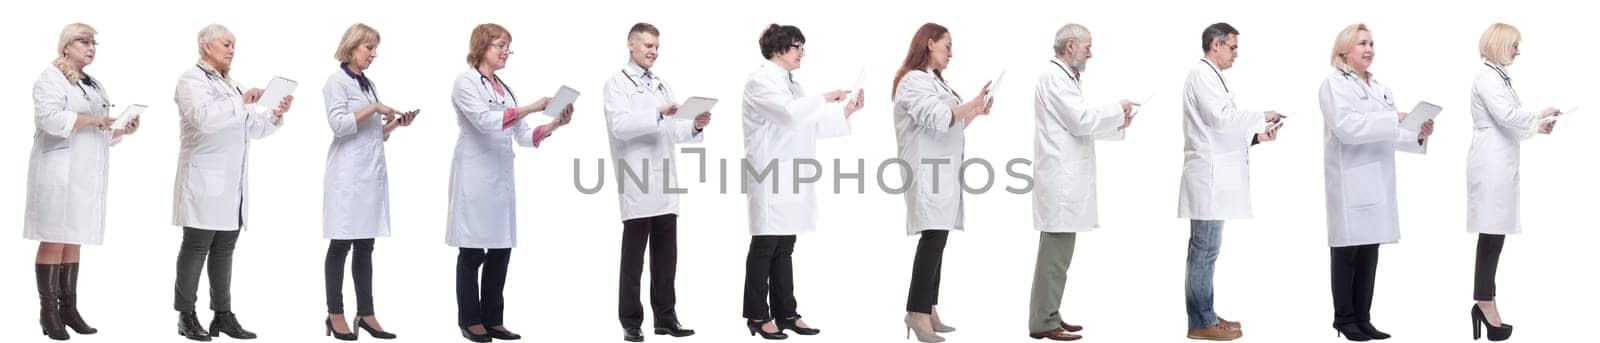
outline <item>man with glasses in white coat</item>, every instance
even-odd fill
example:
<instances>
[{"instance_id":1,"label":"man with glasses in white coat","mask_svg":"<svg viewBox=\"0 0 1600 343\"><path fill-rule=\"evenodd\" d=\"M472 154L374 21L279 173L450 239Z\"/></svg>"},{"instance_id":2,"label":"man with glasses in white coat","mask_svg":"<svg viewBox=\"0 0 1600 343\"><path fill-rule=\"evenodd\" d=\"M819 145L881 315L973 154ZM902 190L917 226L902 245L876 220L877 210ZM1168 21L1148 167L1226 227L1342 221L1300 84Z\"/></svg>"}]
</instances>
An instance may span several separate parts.
<instances>
[{"instance_id":1,"label":"man with glasses in white coat","mask_svg":"<svg viewBox=\"0 0 1600 343\"><path fill-rule=\"evenodd\" d=\"M1220 251L1221 232L1224 220L1250 219L1251 213L1248 163L1248 149L1253 145L1275 140L1284 116L1274 111L1255 111L1240 109L1233 103L1234 95L1220 71L1230 69L1238 55L1238 30L1225 23L1216 23L1205 29L1202 35L1202 47L1206 56L1194 66L1186 79L1183 96L1184 116L1184 161L1180 187L1178 217L1191 220L1185 284L1189 339L1226 341L1242 337L1241 323L1222 319L1215 313L1212 301L1214 266Z\"/></svg>"}]
</instances>

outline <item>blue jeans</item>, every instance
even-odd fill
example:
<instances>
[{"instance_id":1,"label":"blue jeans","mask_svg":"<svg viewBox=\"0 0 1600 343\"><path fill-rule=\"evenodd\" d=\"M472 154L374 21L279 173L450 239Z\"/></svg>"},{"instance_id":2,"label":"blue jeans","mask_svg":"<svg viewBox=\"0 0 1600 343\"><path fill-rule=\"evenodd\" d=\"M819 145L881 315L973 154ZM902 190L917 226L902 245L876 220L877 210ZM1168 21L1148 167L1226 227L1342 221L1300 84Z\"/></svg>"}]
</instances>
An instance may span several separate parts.
<instances>
[{"instance_id":1,"label":"blue jeans","mask_svg":"<svg viewBox=\"0 0 1600 343\"><path fill-rule=\"evenodd\" d=\"M1221 234L1224 222L1219 220L1191 220L1191 233L1188 246L1185 290L1186 288L1186 307L1189 329L1202 329L1216 325L1218 319L1213 306L1213 278L1216 261L1220 252Z\"/></svg>"}]
</instances>

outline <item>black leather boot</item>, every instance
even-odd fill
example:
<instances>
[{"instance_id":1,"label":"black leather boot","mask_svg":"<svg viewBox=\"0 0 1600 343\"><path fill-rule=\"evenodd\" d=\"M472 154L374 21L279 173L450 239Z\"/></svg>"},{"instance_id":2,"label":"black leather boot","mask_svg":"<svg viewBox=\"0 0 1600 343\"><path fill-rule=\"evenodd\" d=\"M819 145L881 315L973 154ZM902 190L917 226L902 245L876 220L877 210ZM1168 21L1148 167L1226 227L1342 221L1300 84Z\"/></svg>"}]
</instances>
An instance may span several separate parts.
<instances>
[{"instance_id":1,"label":"black leather boot","mask_svg":"<svg viewBox=\"0 0 1600 343\"><path fill-rule=\"evenodd\" d=\"M211 336L199 322L195 312L180 312L178 326L178 334L192 340L205 342L211 340Z\"/></svg>"},{"instance_id":2,"label":"black leather boot","mask_svg":"<svg viewBox=\"0 0 1600 343\"><path fill-rule=\"evenodd\" d=\"M235 314L231 312L216 312L209 326L211 337L217 337L223 334L235 339L256 339L257 335L244 329L239 323Z\"/></svg>"},{"instance_id":3,"label":"black leather boot","mask_svg":"<svg viewBox=\"0 0 1600 343\"><path fill-rule=\"evenodd\" d=\"M36 279L40 302L40 323L43 335L55 340L66 340L70 337L61 319L60 310L58 301L60 286L60 264L36 264Z\"/></svg>"},{"instance_id":4,"label":"black leather boot","mask_svg":"<svg viewBox=\"0 0 1600 343\"><path fill-rule=\"evenodd\" d=\"M97 333L97 330L85 322L77 308L77 296L76 292L80 263L67 263L62 265L59 274L60 282L59 295L59 312L63 323L77 333L85 335Z\"/></svg>"}]
</instances>

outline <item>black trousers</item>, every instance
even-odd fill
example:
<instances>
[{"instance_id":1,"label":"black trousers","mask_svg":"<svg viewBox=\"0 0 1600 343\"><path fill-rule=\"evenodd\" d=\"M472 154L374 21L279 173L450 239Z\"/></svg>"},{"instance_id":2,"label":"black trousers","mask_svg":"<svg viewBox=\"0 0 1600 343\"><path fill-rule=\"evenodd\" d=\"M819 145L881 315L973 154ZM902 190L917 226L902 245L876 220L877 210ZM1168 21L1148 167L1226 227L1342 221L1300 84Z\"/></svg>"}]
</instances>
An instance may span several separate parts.
<instances>
[{"instance_id":1,"label":"black trousers","mask_svg":"<svg viewBox=\"0 0 1600 343\"><path fill-rule=\"evenodd\" d=\"M640 300L640 287L645 251L648 245L650 256L650 297L654 323L658 327L675 319L675 278L677 251L676 214L668 214L653 217L632 219L623 222L624 229L622 240L619 285L618 316L624 328L639 328L643 319L643 307Z\"/></svg>"},{"instance_id":2,"label":"black trousers","mask_svg":"<svg viewBox=\"0 0 1600 343\"><path fill-rule=\"evenodd\" d=\"M346 255L354 247L354 255L350 266L352 277L354 281L358 309L356 315L361 317L375 314L373 307L372 290L372 252L374 248L375 238L350 240L331 239L325 259L325 287L328 310L330 314L344 314L343 297L343 272Z\"/></svg>"},{"instance_id":3,"label":"black trousers","mask_svg":"<svg viewBox=\"0 0 1600 343\"><path fill-rule=\"evenodd\" d=\"M939 289L942 270L942 260L949 233L947 230L929 230L921 232L913 263L911 280L907 300L906 311L927 314L932 312L932 307L938 304Z\"/></svg>"},{"instance_id":4,"label":"black trousers","mask_svg":"<svg viewBox=\"0 0 1600 343\"><path fill-rule=\"evenodd\" d=\"M503 325L505 304L503 292L506 281L511 249L495 249L461 248L458 256L456 274L456 293L458 308L458 325L462 328L480 324L487 328ZM482 271L480 280L480 266Z\"/></svg>"},{"instance_id":5,"label":"black trousers","mask_svg":"<svg viewBox=\"0 0 1600 343\"><path fill-rule=\"evenodd\" d=\"M176 264L175 298L174 309L181 312L194 312L200 275L203 266L209 278L210 298L210 308L216 312L231 312L231 274L233 255L240 231L217 231L184 227L182 241Z\"/></svg>"},{"instance_id":6,"label":"black trousers","mask_svg":"<svg viewBox=\"0 0 1600 343\"><path fill-rule=\"evenodd\" d=\"M1496 294L1495 280L1498 267L1498 263L1505 241L1505 235L1491 234L1480 234L1477 242L1474 281L1474 300L1483 301L1493 301Z\"/></svg>"},{"instance_id":7,"label":"black trousers","mask_svg":"<svg viewBox=\"0 0 1600 343\"><path fill-rule=\"evenodd\" d=\"M747 257L744 294L743 316L749 320L764 321L776 318L797 318L801 316L796 312L797 304L794 294L794 288L792 254L796 240L796 235L767 236L758 235L752 237Z\"/></svg>"},{"instance_id":8,"label":"black trousers","mask_svg":"<svg viewBox=\"0 0 1600 343\"><path fill-rule=\"evenodd\" d=\"M1330 248L1331 279L1334 308L1334 325L1369 322L1371 321L1370 311L1372 306L1377 266L1379 258L1379 244Z\"/></svg>"}]
</instances>

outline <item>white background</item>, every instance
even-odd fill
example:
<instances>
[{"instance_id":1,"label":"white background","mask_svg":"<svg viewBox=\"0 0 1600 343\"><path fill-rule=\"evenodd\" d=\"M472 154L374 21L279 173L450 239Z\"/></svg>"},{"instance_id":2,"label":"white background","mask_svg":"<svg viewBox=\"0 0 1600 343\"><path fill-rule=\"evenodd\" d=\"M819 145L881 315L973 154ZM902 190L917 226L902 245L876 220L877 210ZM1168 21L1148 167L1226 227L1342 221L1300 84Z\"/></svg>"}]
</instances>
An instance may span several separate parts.
<instances>
[{"instance_id":1,"label":"white background","mask_svg":"<svg viewBox=\"0 0 1600 343\"><path fill-rule=\"evenodd\" d=\"M1242 30L1237 66L1227 74L1243 108L1281 110L1292 116L1280 140L1251 152L1256 219L1229 222L1216 277L1217 307L1224 317L1245 322L1245 342L1337 341L1332 331L1321 160L1322 128L1316 99L1334 36L1349 23L1367 22L1375 34L1377 80L1392 88L1403 108L1423 99L1444 106L1428 156L1398 156L1403 243L1384 247L1373 320L1400 342L1466 341L1475 236L1465 232L1465 157L1470 140L1469 85L1479 65L1477 38L1491 22L1507 22L1521 28L1523 56L1509 69L1527 106L1593 106L1595 33L1581 1L1256 1L710 2L564 2L434 1L410 4L369 1L175 2L76 1L11 3L1 16L0 108L11 114L0 126L1 222L20 233L32 126L29 86L50 61L62 25L83 21L100 30L97 61L86 70L104 82L115 105L148 104L141 131L113 149L107 244L85 247L80 301L86 317L103 332L77 341L184 341L173 334L172 281L180 230L170 225L171 189L179 135L172 94L177 76L196 62L195 34L206 23L223 23L239 38L233 75L247 85L261 87L274 75L302 82L285 128L252 146L252 229L243 235L235 258L234 308L263 343L319 340L324 309L320 220L323 167L330 138L319 89L337 64L332 56L343 30L356 21L371 24L384 36L371 75L390 106L424 110L415 126L397 131L387 145L395 236L378 241L376 255L377 310L384 325L407 341L457 341L453 286L454 249L443 244L448 168L457 131L448 94L464 63L469 32L475 23L498 22L513 32L515 55L502 75L526 102L566 84L582 91L575 120L538 149L518 149L520 239L508 286L507 325L534 341L612 341L619 338L615 296L620 231L614 178L600 195L582 195L573 187L572 159L585 158L587 183L594 182L594 159L608 157L600 86L626 62L625 31L636 21L652 22L663 30L657 71L681 94L723 98L704 144L713 158L738 158L743 152L737 102L747 75L759 67L757 35L768 22L798 25L808 37L808 56L796 77L813 93L848 86L862 64L869 69L865 109L853 119L854 136L821 142L820 158L869 159L868 194L821 195L820 232L800 237L796 253L799 311L824 334L792 341L898 341L915 237L905 237L902 197L875 191L872 169L895 151L889 85L912 34L923 22L938 22L952 29L956 56L945 75L958 91L969 95L1004 68L1010 71L993 113L968 129L967 156L995 161L1032 157L1032 87L1049 58L1053 31L1070 21L1092 29L1096 54L1084 76L1088 92L1102 100L1157 94L1132 127L1127 141L1100 145L1100 213L1104 230L1081 235L1062 312L1093 341L1184 341L1183 276L1187 223L1173 215L1181 159L1181 81L1201 55L1199 37L1204 26L1223 20ZM1522 169L1525 234L1508 238L1499 278L1502 312L1524 342L1581 340L1591 329L1599 252L1586 198L1596 190L1595 137L1600 121L1580 111L1555 132L1525 143ZM967 232L953 235L946 255L941 312L959 331L945 336L953 341L1025 341L1028 296L1037 238L1031 227L1030 196L1001 192L1022 182L1002 175L993 193L967 197ZM740 319L744 255L748 242L743 194L718 194L716 183L694 184L694 169L684 169L678 283L681 321L701 333L682 342L750 341ZM13 238L1 244L0 341L38 341L32 269L36 242ZM203 286L201 320L210 320Z\"/></svg>"}]
</instances>

